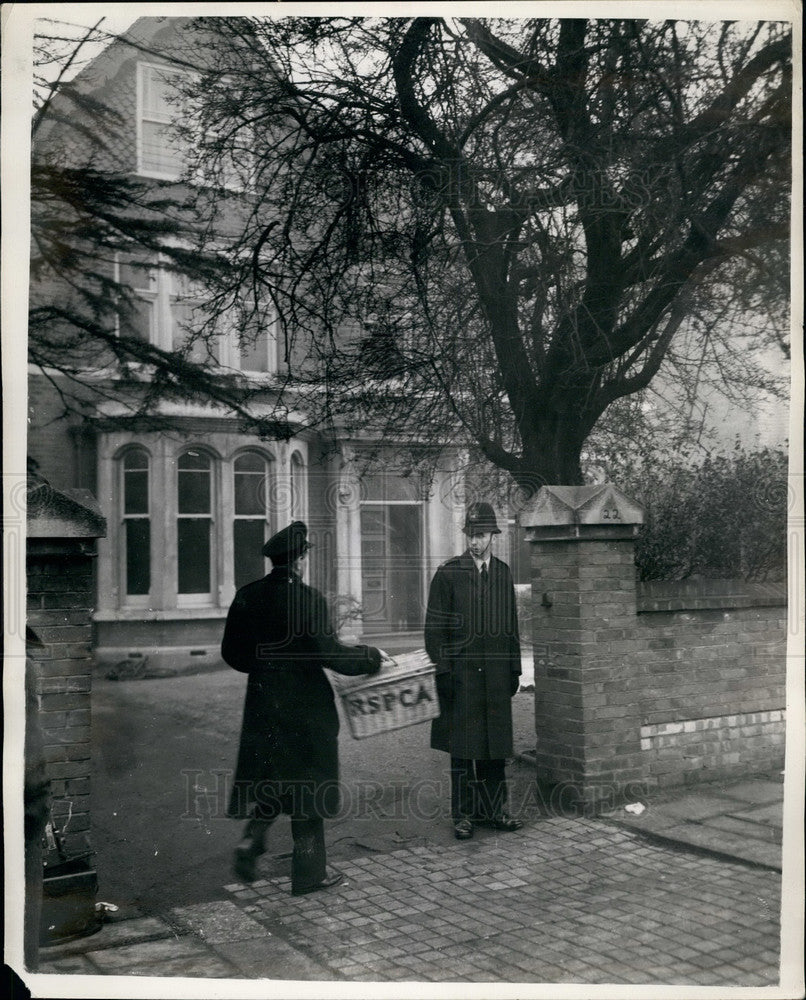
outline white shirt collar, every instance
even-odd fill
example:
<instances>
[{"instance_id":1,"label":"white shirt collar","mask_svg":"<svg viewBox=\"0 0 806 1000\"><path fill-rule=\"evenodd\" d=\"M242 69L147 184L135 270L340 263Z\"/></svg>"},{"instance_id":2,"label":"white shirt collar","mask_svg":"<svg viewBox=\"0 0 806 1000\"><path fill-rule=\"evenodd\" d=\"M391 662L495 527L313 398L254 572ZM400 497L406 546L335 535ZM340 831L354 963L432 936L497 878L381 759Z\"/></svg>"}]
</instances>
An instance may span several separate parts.
<instances>
[{"instance_id":1,"label":"white shirt collar","mask_svg":"<svg viewBox=\"0 0 806 1000\"><path fill-rule=\"evenodd\" d=\"M484 566L486 566L489 573L490 560L489 556L484 560L477 559L471 552L471 556L478 571L481 572Z\"/></svg>"}]
</instances>

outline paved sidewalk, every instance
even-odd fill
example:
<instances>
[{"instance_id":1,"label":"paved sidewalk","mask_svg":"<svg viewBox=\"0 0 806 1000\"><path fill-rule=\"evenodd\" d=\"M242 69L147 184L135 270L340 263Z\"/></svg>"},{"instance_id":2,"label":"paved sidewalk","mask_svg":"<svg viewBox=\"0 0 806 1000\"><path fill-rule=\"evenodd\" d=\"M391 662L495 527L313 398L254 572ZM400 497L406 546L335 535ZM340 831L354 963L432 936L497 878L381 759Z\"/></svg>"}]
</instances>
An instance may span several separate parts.
<instances>
[{"instance_id":1,"label":"paved sidewalk","mask_svg":"<svg viewBox=\"0 0 806 1000\"><path fill-rule=\"evenodd\" d=\"M347 880L338 888L305 897L291 897L288 877L267 878L248 886L233 882L222 889L222 900L177 908L164 915L113 922L91 937L43 950L40 972L347 981L679 984L760 987L778 983L780 876L776 871L651 840L606 818L538 817L514 835L480 829L473 840L403 848L338 863Z\"/></svg>"},{"instance_id":2,"label":"paved sidewalk","mask_svg":"<svg viewBox=\"0 0 806 1000\"><path fill-rule=\"evenodd\" d=\"M680 844L775 869L781 871L781 855L783 812L783 777L760 776L737 782L715 782L697 785L690 789L651 794L642 813L633 815L622 808L608 813L607 817L625 827L639 831L660 841Z\"/></svg>"}]
</instances>

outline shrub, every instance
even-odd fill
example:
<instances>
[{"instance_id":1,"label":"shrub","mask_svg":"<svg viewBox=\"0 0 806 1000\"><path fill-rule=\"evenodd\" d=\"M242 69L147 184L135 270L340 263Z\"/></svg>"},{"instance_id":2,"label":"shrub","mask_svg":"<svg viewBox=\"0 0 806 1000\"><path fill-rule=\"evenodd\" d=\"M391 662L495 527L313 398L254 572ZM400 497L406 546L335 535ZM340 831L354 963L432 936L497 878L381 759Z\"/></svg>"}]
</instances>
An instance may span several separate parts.
<instances>
[{"instance_id":1,"label":"shrub","mask_svg":"<svg viewBox=\"0 0 806 1000\"><path fill-rule=\"evenodd\" d=\"M731 454L712 456L697 466L675 459L656 464L645 463L623 474L619 486L646 507L646 522L640 532L636 548L636 562L641 580L681 580L693 577L781 580L786 576L787 510L787 454L781 449L766 448L751 453L737 447Z\"/></svg>"}]
</instances>

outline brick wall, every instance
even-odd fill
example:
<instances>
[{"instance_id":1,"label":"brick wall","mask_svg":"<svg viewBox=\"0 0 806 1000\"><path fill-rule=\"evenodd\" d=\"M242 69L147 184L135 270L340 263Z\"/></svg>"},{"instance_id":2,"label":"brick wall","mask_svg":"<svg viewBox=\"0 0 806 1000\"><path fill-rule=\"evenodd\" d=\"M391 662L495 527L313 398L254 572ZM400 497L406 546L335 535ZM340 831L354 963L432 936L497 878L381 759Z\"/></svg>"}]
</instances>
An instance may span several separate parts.
<instances>
[{"instance_id":1,"label":"brick wall","mask_svg":"<svg viewBox=\"0 0 806 1000\"><path fill-rule=\"evenodd\" d=\"M641 744L649 780L661 786L718 778L735 773L778 769L783 765L786 652L786 595L782 586L745 584L741 581L689 581L678 584L645 584L638 588L638 611L631 655L635 697L641 708Z\"/></svg>"},{"instance_id":2,"label":"brick wall","mask_svg":"<svg viewBox=\"0 0 806 1000\"><path fill-rule=\"evenodd\" d=\"M705 581L635 585L632 541L598 541L532 542L533 568L531 620L534 642L536 757L538 774L548 782L573 784L590 804L636 782L652 787L664 787L781 769L784 757L787 614L784 585L747 584L742 581Z\"/></svg>"}]
</instances>

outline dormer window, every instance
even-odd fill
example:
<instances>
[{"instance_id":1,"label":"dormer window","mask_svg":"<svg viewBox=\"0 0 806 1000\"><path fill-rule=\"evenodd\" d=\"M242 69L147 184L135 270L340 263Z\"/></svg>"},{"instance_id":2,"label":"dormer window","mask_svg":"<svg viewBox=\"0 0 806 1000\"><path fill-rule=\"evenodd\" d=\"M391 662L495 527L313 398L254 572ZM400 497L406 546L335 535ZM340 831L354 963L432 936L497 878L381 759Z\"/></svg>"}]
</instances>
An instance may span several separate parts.
<instances>
[{"instance_id":1,"label":"dormer window","mask_svg":"<svg viewBox=\"0 0 806 1000\"><path fill-rule=\"evenodd\" d=\"M248 131L233 147L219 154L212 153L221 137L209 125L202 127L198 99L191 96L190 85L199 81L198 75L189 71L162 64L139 63L137 77L137 170L140 175L174 182L188 174L187 179L191 184L240 191L248 189L254 164ZM177 128L180 123L186 128L192 128L195 139L188 139L188 132ZM194 162L200 152L209 156L202 155L201 162Z\"/></svg>"},{"instance_id":2,"label":"dormer window","mask_svg":"<svg viewBox=\"0 0 806 1000\"><path fill-rule=\"evenodd\" d=\"M189 81L190 75L185 71L163 65L140 63L138 67L138 103L137 168L140 175L176 181L187 168L188 152L186 141L179 136L175 124L180 114L183 101L182 91Z\"/></svg>"}]
</instances>

